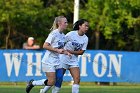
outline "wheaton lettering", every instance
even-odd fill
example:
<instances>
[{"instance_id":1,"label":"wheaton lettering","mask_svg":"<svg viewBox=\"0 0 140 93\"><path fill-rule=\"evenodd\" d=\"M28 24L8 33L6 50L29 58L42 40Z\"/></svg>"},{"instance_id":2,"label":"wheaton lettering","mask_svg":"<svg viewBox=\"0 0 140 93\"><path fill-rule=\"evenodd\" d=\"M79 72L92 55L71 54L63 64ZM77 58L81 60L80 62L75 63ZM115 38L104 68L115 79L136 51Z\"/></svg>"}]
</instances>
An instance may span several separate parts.
<instances>
[{"instance_id":1,"label":"wheaton lettering","mask_svg":"<svg viewBox=\"0 0 140 93\"><path fill-rule=\"evenodd\" d=\"M120 54L110 54L106 55L103 53L97 53L93 56L89 53L85 53L82 55L78 56L78 59L80 63L81 76L85 77L88 76L89 72L88 69L90 69L90 74L92 70L92 73L97 77L104 77L106 75L108 77L113 77L115 74L118 77L120 77L121 73L121 67L122 57L124 57ZM3 53L3 54L5 61L7 73L7 76L10 77L12 72L14 71L15 76L17 77L19 76L19 72L23 72L24 71L20 71L22 66L26 66L24 70L25 73L21 73L24 74L26 75L24 76L44 76L44 75L41 69L41 60L43 56L43 54L42 52L38 53L21 53L17 52L19 53ZM91 64L91 68L87 68L87 64ZM65 76L70 76L70 74L68 73L66 73Z\"/></svg>"}]
</instances>

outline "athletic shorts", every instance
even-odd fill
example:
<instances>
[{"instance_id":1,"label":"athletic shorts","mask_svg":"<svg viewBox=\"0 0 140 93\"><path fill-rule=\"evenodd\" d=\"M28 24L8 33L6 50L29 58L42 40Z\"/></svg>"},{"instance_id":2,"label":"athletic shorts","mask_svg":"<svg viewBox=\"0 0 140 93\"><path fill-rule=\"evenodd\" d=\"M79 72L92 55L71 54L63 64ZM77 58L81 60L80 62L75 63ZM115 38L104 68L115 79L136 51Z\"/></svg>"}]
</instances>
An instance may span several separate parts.
<instances>
[{"instance_id":1,"label":"athletic shorts","mask_svg":"<svg viewBox=\"0 0 140 93\"><path fill-rule=\"evenodd\" d=\"M56 65L44 63L42 61L42 71L45 72L56 72L56 69L62 68L62 65L58 65L60 64Z\"/></svg>"},{"instance_id":2,"label":"athletic shorts","mask_svg":"<svg viewBox=\"0 0 140 93\"><path fill-rule=\"evenodd\" d=\"M60 65L60 61L59 58L53 57L50 56L48 59L42 60L42 71L45 72L55 72L56 69L61 68L62 68L62 65Z\"/></svg>"},{"instance_id":3,"label":"athletic shorts","mask_svg":"<svg viewBox=\"0 0 140 93\"><path fill-rule=\"evenodd\" d=\"M66 69L72 68L75 67L79 67L78 60L79 59L73 56L71 59L69 56L62 54L60 57L60 61L62 65L63 68Z\"/></svg>"},{"instance_id":4,"label":"athletic shorts","mask_svg":"<svg viewBox=\"0 0 140 93\"><path fill-rule=\"evenodd\" d=\"M62 66L64 69L74 68L75 67L79 67L79 66L78 62L77 64L67 64L63 63Z\"/></svg>"}]
</instances>

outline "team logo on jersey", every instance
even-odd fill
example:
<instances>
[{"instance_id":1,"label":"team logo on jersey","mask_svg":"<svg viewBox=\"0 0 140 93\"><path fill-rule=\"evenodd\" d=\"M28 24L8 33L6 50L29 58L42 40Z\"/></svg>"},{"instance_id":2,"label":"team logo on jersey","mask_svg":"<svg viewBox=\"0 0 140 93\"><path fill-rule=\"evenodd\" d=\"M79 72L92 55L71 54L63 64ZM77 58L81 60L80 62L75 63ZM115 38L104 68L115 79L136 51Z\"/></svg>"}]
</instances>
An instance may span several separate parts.
<instances>
[{"instance_id":1,"label":"team logo on jersey","mask_svg":"<svg viewBox=\"0 0 140 93\"><path fill-rule=\"evenodd\" d=\"M58 42L58 49L60 49L64 47L65 43L66 42Z\"/></svg>"},{"instance_id":2,"label":"team logo on jersey","mask_svg":"<svg viewBox=\"0 0 140 93\"><path fill-rule=\"evenodd\" d=\"M77 51L82 49L83 46L84 45L76 42L72 42L72 44L74 47L74 51ZM76 41L75 39L74 41Z\"/></svg>"}]
</instances>

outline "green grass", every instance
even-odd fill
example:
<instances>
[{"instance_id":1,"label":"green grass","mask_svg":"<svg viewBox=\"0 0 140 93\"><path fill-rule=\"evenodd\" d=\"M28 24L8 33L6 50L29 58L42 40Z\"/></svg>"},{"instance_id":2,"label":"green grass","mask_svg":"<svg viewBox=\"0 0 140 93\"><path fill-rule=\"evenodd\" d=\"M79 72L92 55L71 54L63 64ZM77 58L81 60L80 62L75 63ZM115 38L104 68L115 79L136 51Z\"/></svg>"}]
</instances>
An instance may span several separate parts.
<instances>
[{"instance_id":1,"label":"green grass","mask_svg":"<svg viewBox=\"0 0 140 93\"><path fill-rule=\"evenodd\" d=\"M99 86L92 83L82 83L80 87L80 93L139 93L140 89L140 85L130 85L124 84L126 85L109 86ZM25 89L26 85L25 83L17 84L18 85L12 84L7 84L3 83L5 84L0 84L0 93L25 93ZM71 86L66 83L64 83L60 92L61 93L71 93ZM38 87L34 87L30 93L39 93L40 88L43 88L40 86L36 86ZM51 93L51 89L50 91L47 93Z\"/></svg>"}]
</instances>

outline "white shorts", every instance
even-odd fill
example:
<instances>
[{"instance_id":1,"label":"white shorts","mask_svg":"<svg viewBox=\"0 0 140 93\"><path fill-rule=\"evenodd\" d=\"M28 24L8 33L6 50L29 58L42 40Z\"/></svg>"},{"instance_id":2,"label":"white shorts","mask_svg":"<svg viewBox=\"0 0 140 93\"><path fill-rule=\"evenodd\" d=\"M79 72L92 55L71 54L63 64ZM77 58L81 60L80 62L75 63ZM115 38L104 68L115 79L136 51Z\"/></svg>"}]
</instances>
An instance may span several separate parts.
<instances>
[{"instance_id":1,"label":"white shorts","mask_svg":"<svg viewBox=\"0 0 140 93\"><path fill-rule=\"evenodd\" d=\"M74 57L74 55L71 59L69 56L65 55L62 54L60 57L60 61L62 65L63 68L66 69L72 68L75 67L79 67L78 60L79 59Z\"/></svg>"},{"instance_id":2,"label":"white shorts","mask_svg":"<svg viewBox=\"0 0 140 93\"><path fill-rule=\"evenodd\" d=\"M75 67L79 67L79 65L77 64L64 64L63 62L62 67L65 69L74 68Z\"/></svg>"},{"instance_id":3,"label":"white shorts","mask_svg":"<svg viewBox=\"0 0 140 93\"><path fill-rule=\"evenodd\" d=\"M45 72L56 72L56 69L61 68L62 68L62 65L60 65L60 61L59 58L54 57L50 56L47 60L47 58L42 59L42 71Z\"/></svg>"},{"instance_id":4,"label":"white shorts","mask_svg":"<svg viewBox=\"0 0 140 93\"><path fill-rule=\"evenodd\" d=\"M56 69L62 68L62 65L58 65L60 64L56 65L44 63L42 61L42 71L45 72L56 72Z\"/></svg>"}]
</instances>

